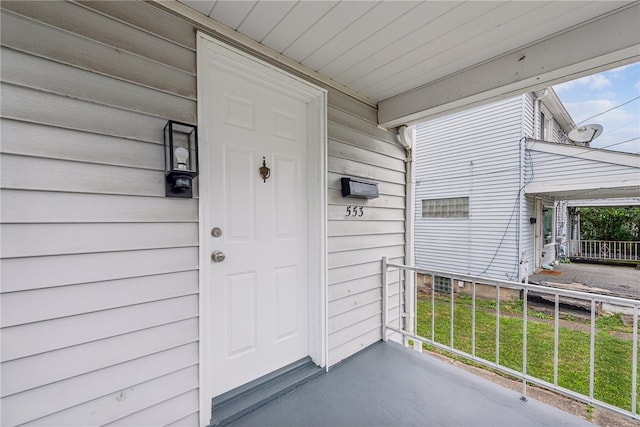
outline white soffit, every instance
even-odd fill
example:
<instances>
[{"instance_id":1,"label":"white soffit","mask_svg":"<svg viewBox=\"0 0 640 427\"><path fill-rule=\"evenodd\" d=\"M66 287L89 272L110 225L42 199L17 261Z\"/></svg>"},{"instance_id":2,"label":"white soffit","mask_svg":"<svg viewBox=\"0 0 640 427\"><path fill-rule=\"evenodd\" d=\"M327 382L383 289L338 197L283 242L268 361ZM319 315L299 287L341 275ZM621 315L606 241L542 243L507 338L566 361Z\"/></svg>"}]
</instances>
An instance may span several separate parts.
<instances>
[{"instance_id":1,"label":"white soffit","mask_svg":"<svg viewBox=\"0 0 640 427\"><path fill-rule=\"evenodd\" d=\"M584 200L585 198L596 199L621 198L635 198L640 197L640 176L636 173L625 173L617 175L610 175L591 178L581 178L550 181L543 181L530 183L525 188L525 193L531 196L538 195L558 200Z\"/></svg>"},{"instance_id":2,"label":"white soffit","mask_svg":"<svg viewBox=\"0 0 640 427\"><path fill-rule=\"evenodd\" d=\"M336 87L346 87L351 94L367 102L379 105L379 123L389 127L419 121L428 116L440 115L501 98L536 89L591 73L640 60L640 3L627 1L520 1L516 2L404 1L199 1L180 0L183 4L303 66L323 76L323 80L336 82Z\"/></svg>"}]
</instances>

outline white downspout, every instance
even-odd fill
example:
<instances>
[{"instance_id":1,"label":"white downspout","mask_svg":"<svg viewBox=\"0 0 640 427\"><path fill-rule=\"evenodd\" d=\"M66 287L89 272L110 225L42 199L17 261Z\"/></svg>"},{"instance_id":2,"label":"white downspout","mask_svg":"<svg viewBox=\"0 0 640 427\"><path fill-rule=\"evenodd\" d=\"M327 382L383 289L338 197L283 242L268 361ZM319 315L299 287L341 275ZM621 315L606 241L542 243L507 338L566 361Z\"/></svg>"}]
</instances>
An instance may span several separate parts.
<instances>
[{"instance_id":1,"label":"white downspout","mask_svg":"<svg viewBox=\"0 0 640 427\"><path fill-rule=\"evenodd\" d=\"M411 266L415 266L414 239L414 228L415 194L414 187L415 165L415 152L414 148L415 134L415 128L410 128L406 126L402 126L398 128L398 142L406 149L406 164L405 183L406 193L405 197L406 201L405 208L405 264ZM405 300L406 314L405 325L406 329L414 333L415 323L416 302L415 299L416 274L408 271L405 275ZM414 349L421 351L421 343L414 341ZM405 345L408 345L408 339L405 338Z\"/></svg>"},{"instance_id":2,"label":"white downspout","mask_svg":"<svg viewBox=\"0 0 640 427\"><path fill-rule=\"evenodd\" d=\"M533 138L537 140L541 139L541 136L539 135L540 125L540 105L541 101L540 98L536 98L534 102L534 123Z\"/></svg>"},{"instance_id":3,"label":"white downspout","mask_svg":"<svg viewBox=\"0 0 640 427\"><path fill-rule=\"evenodd\" d=\"M542 90L533 93L535 97L534 106L534 130L533 135L534 139L541 140L544 138L540 131L542 123L541 122L540 111L541 113L541 102L543 98L547 95L547 90L546 88Z\"/></svg>"}]
</instances>

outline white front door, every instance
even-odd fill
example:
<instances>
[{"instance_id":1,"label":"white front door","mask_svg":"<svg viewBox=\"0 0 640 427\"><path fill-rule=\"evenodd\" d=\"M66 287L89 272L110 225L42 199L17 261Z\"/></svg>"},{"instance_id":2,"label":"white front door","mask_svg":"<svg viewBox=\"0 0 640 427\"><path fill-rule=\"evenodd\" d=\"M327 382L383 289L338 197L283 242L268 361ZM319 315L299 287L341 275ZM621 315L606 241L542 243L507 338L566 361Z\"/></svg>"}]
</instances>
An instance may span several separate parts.
<instances>
[{"instance_id":1,"label":"white front door","mask_svg":"<svg viewBox=\"0 0 640 427\"><path fill-rule=\"evenodd\" d=\"M202 275L201 279L203 360L208 397L219 395L310 354L310 293L310 287L318 284L318 278L310 274L309 261L315 239L310 236L310 223L315 223L314 204L308 203L316 184L310 183L309 163L314 161L309 152L310 136L309 127L316 128L308 100L286 86L289 77L214 42L199 40L199 50L204 43L204 52L199 52L200 173Z\"/></svg>"}]
</instances>

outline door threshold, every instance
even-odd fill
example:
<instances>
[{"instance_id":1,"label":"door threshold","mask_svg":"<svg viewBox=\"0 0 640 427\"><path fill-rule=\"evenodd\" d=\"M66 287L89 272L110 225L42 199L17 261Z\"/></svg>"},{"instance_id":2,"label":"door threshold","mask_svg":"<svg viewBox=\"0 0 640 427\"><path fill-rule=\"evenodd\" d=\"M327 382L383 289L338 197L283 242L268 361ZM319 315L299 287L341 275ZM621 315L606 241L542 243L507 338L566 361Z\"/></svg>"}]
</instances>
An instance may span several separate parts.
<instances>
[{"instance_id":1,"label":"door threshold","mask_svg":"<svg viewBox=\"0 0 640 427\"><path fill-rule=\"evenodd\" d=\"M220 395L212 399L212 416L209 426L223 426L264 405L323 373L323 369L314 364L310 357L304 358L250 382Z\"/></svg>"}]
</instances>

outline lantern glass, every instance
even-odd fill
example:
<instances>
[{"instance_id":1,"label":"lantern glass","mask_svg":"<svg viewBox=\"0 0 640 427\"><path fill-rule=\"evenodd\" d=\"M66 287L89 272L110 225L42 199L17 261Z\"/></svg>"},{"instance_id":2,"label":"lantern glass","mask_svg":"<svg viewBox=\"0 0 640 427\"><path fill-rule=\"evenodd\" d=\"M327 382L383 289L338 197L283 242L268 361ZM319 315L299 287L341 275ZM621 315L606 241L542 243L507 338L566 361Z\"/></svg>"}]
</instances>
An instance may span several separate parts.
<instances>
[{"instance_id":1,"label":"lantern glass","mask_svg":"<svg viewBox=\"0 0 640 427\"><path fill-rule=\"evenodd\" d=\"M173 171L180 171L197 172L197 150L196 146L197 140L197 127L184 124L178 122L170 121L165 127L165 170L168 174Z\"/></svg>"},{"instance_id":2,"label":"lantern glass","mask_svg":"<svg viewBox=\"0 0 640 427\"><path fill-rule=\"evenodd\" d=\"M177 197L188 198L192 197L192 181L198 174L198 166L197 127L192 125L173 121L168 121L164 129L164 134L165 180L166 197Z\"/></svg>"}]
</instances>

